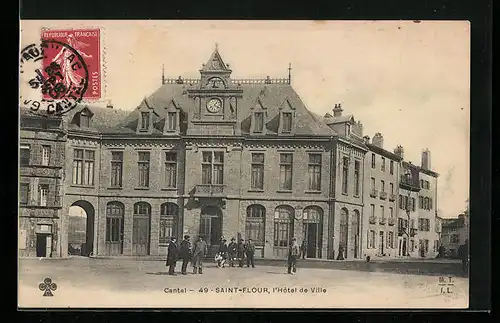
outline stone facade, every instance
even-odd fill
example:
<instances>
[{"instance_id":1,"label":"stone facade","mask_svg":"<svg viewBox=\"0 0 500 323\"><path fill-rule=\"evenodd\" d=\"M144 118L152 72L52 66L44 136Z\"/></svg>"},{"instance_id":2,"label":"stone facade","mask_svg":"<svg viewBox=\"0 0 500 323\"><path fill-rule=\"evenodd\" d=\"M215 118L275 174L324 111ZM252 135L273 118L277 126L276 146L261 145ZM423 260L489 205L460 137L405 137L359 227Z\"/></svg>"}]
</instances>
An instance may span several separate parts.
<instances>
[{"instance_id":1,"label":"stone facade","mask_svg":"<svg viewBox=\"0 0 500 323\"><path fill-rule=\"evenodd\" d=\"M399 185L399 163L401 158L382 149L383 138L377 135L375 147L363 141L363 125L351 115L343 115L340 103L333 110L333 115L318 116L308 110L289 82L292 78L252 80L231 78L231 72L216 49L201 70L199 79L163 79L161 87L140 103L136 110L128 112L109 107L79 106L63 116L54 150L54 166L41 174L38 167L21 167L22 181L51 179L48 188L50 202L36 214L29 211L30 206L22 206L20 211L21 227L27 243L20 244L21 255L33 256L36 249L36 226L30 223L39 221L52 223L52 257L65 257L72 254L107 256L164 256L170 239L188 234L194 239L201 236L209 243L211 252L215 252L221 238L253 239L257 247L257 257L285 258L290 238L296 237L299 244L304 243L307 258L342 259L359 259L369 256L394 256L397 250L391 247L383 250L369 244L369 233L373 226L369 218L370 201L376 201L377 213L382 205L385 210L384 223L377 221L375 232L385 232L382 238L385 244L391 231L395 241L397 224L389 223L390 209L397 215L397 201L390 193L391 182L396 196ZM370 179L385 180L384 196L370 197ZM73 205L85 209L86 221L76 219L70 214ZM30 137L32 131L22 127L21 143L41 141ZM85 238L78 242L74 230L85 231ZM371 153L376 155L376 168L371 167ZM381 159L386 157L386 170L381 172ZM390 162L395 165L390 173Z\"/></svg>"}]
</instances>

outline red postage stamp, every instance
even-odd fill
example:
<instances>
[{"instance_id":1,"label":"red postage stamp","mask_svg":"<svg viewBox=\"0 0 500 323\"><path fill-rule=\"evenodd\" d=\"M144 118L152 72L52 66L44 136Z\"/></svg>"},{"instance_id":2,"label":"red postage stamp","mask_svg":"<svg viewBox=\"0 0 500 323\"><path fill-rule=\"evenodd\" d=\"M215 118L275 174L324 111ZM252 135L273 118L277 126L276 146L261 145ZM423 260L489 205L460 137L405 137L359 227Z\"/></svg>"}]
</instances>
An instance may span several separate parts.
<instances>
[{"instance_id":1,"label":"red postage stamp","mask_svg":"<svg viewBox=\"0 0 500 323\"><path fill-rule=\"evenodd\" d=\"M53 46L45 48L44 53L43 68L55 65L59 68L68 89L71 84L78 84L85 75L80 75L84 70L75 65L78 59L83 60L87 68L88 82L88 88L83 95L82 99L91 100L100 100L102 93L101 60L100 41L100 30L97 28L90 28L86 29L72 29L50 30L42 30L41 41L56 41L66 44L74 50L72 51L65 47ZM81 56L72 58L75 52ZM44 98L50 98L46 92Z\"/></svg>"}]
</instances>

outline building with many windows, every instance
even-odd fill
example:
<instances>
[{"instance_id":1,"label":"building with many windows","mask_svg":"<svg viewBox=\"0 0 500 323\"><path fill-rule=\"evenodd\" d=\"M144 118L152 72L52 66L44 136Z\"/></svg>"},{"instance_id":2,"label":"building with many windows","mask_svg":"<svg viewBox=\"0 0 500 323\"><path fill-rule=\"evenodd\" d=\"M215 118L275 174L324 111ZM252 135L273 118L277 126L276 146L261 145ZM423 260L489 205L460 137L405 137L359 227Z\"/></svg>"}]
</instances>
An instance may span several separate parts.
<instances>
[{"instance_id":1,"label":"building with many windows","mask_svg":"<svg viewBox=\"0 0 500 323\"><path fill-rule=\"evenodd\" d=\"M64 257L71 254L105 256L164 256L172 236L179 238L186 234L206 239L212 253L218 248L221 237L254 239L257 257L285 258L292 236L305 243L307 258L354 259L369 256L395 256L400 239L396 224L399 188L401 156L384 150L381 135L377 133L370 144L363 137L363 125L351 115L344 115L340 104L322 118L309 111L291 85L291 67L287 78L235 79L216 48L196 79L162 77L162 84L154 93L144 99L134 111L121 111L110 105L104 108L87 105L77 106L61 118L33 115L21 107L21 228L20 243L21 255ZM75 215L69 211L75 205L85 211ZM31 119L39 123L36 130L32 130ZM373 224L371 215L378 218Z\"/></svg>"}]
</instances>

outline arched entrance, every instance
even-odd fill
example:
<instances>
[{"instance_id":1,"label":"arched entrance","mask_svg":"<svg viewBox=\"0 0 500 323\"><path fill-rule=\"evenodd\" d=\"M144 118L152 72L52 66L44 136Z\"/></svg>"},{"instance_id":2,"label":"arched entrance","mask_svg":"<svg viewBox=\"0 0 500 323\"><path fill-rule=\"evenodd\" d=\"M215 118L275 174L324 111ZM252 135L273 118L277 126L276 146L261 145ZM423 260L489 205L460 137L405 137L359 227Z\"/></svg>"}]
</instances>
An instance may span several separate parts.
<instances>
[{"instance_id":1,"label":"arched entrance","mask_svg":"<svg viewBox=\"0 0 500 323\"><path fill-rule=\"evenodd\" d=\"M360 214L358 210L354 210L351 219L351 243L350 254L351 254L353 258L359 258L360 234L360 230L359 226L360 222Z\"/></svg>"},{"instance_id":2,"label":"arched entrance","mask_svg":"<svg viewBox=\"0 0 500 323\"><path fill-rule=\"evenodd\" d=\"M304 241L306 241L306 258L321 258L322 238L322 224L323 210L320 208L315 206L311 206L304 209L303 214L303 223Z\"/></svg>"},{"instance_id":3,"label":"arched entrance","mask_svg":"<svg viewBox=\"0 0 500 323\"><path fill-rule=\"evenodd\" d=\"M200 217L200 226L199 235L206 241L208 245L219 245L220 239L222 235L222 213L219 207L213 206L206 206L201 210Z\"/></svg>"},{"instance_id":4,"label":"arched entrance","mask_svg":"<svg viewBox=\"0 0 500 323\"><path fill-rule=\"evenodd\" d=\"M343 257L346 258L348 257L348 252L347 248L348 244L348 213L347 209L343 208L342 208L340 212L340 216L339 245L339 253L341 249L342 249L344 253Z\"/></svg>"},{"instance_id":5,"label":"arched entrance","mask_svg":"<svg viewBox=\"0 0 500 323\"><path fill-rule=\"evenodd\" d=\"M93 205L87 201L80 200L75 202L70 206L69 211L68 248L68 255L89 256L93 254L94 234L94 225L95 213Z\"/></svg>"}]
</instances>

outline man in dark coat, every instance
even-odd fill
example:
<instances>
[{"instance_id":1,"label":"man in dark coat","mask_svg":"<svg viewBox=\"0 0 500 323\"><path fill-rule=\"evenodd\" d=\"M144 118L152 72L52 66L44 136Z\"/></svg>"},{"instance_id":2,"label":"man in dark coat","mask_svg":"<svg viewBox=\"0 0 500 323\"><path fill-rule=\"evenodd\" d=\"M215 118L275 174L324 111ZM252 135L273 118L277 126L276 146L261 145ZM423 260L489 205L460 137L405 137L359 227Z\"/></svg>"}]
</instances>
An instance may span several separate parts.
<instances>
[{"instance_id":1,"label":"man in dark coat","mask_svg":"<svg viewBox=\"0 0 500 323\"><path fill-rule=\"evenodd\" d=\"M245 246L244 239L240 239L240 240L237 246L237 257L239 261L239 267L242 269L245 256Z\"/></svg>"},{"instance_id":2,"label":"man in dark coat","mask_svg":"<svg viewBox=\"0 0 500 323\"><path fill-rule=\"evenodd\" d=\"M168 250L167 257L166 265L169 266L168 274L171 275L175 275L175 268L179 253L178 245L177 245L175 237L172 237L170 242L168 246Z\"/></svg>"},{"instance_id":3,"label":"man in dark coat","mask_svg":"<svg viewBox=\"0 0 500 323\"><path fill-rule=\"evenodd\" d=\"M289 246L288 259L288 274L295 274L296 272L296 264L297 260L300 256L300 248L296 241L296 238L294 237L291 242Z\"/></svg>"},{"instance_id":4,"label":"man in dark coat","mask_svg":"<svg viewBox=\"0 0 500 323\"><path fill-rule=\"evenodd\" d=\"M255 268L254 263L255 246L252 241L252 239L248 239L245 245L246 263L248 268L250 265L251 263L252 268Z\"/></svg>"},{"instance_id":5,"label":"man in dark coat","mask_svg":"<svg viewBox=\"0 0 500 323\"><path fill-rule=\"evenodd\" d=\"M301 251L301 255L302 259L305 259L307 249L307 245L306 240L305 238L302 242L301 246L300 247Z\"/></svg>"},{"instance_id":6,"label":"man in dark coat","mask_svg":"<svg viewBox=\"0 0 500 323\"><path fill-rule=\"evenodd\" d=\"M189 262L192 257L192 253L191 246L190 237L189 235L185 235L183 240L180 245L180 259L182 259L182 266L181 273L184 275L188 274L187 273L187 267Z\"/></svg>"},{"instance_id":7,"label":"man in dark coat","mask_svg":"<svg viewBox=\"0 0 500 323\"><path fill-rule=\"evenodd\" d=\"M237 245L235 241L235 238L232 238L231 241L228 246L228 255L229 259L230 267L234 267L234 261L237 255Z\"/></svg>"},{"instance_id":8,"label":"man in dark coat","mask_svg":"<svg viewBox=\"0 0 500 323\"><path fill-rule=\"evenodd\" d=\"M193 249L193 272L194 274L199 273L197 274L202 274L203 264L203 260L206 256L208 251L208 248L206 243L203 239L202 237L198 237L198 241L194 244Z\"/></svg>"},{"instance_id":9,"label":"man in dark coat","mask_svg":"<svg viewBox=\"0 0 500 323\"><path fill-rule=\"evenodd\" d=\"M464 244L459 247L458 252L460 257L462 261L462 268L465 273L468 271L469 253L468 239L467 239Z\"/></svg>"}]
</instances>

